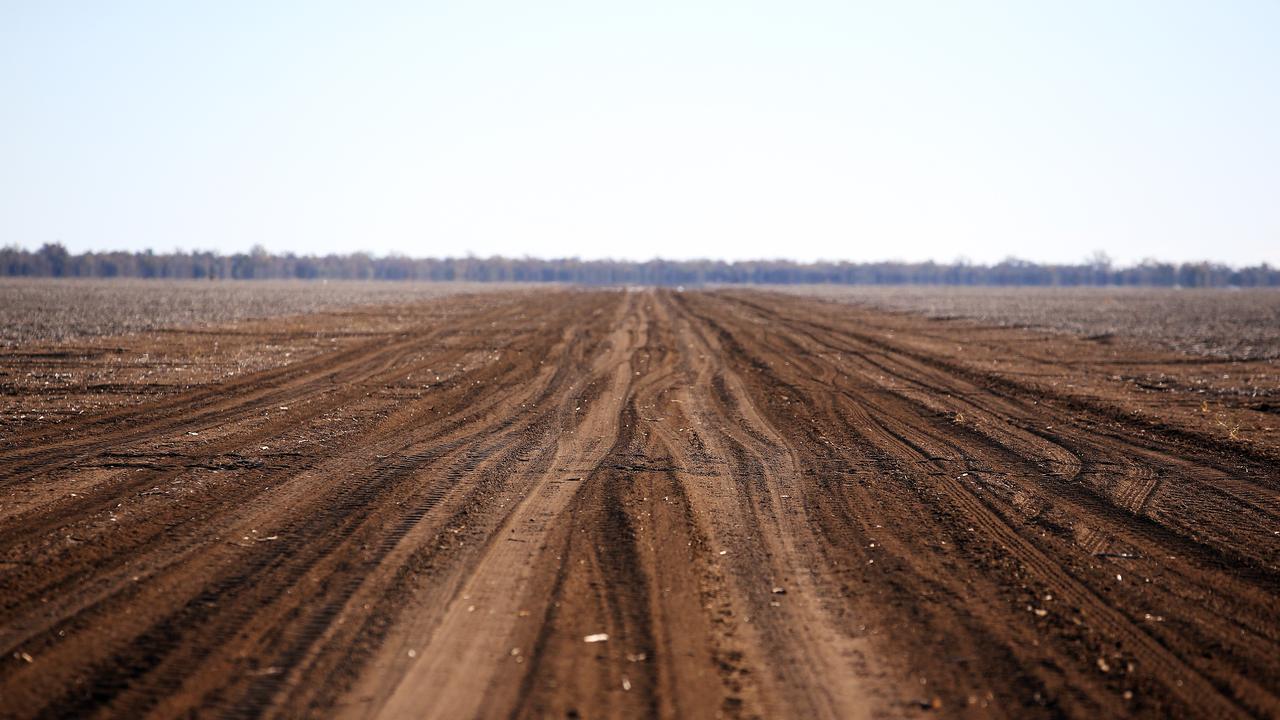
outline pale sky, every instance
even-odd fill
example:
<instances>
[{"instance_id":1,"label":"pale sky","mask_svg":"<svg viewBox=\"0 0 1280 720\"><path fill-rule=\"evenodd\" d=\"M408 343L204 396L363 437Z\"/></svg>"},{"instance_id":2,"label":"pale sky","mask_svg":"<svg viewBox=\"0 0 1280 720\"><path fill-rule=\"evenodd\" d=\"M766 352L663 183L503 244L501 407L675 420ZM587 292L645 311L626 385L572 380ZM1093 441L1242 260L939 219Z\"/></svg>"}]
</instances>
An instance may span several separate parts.
<instances>
[{"instance_id":1,"label":"pale sky","mask_svg":"<svg viewBox=\"0 0 1280 720\"><path fill-rule=\"evenodd\" d=\"M61 241L71 249L244 250L259 243L274 251L614 258L936 259L1078 261L1098 249L1125 263L1144 258L1280 264L1280 2L1070 1L696 2L177 2L0 0L0 245Z\"/></svg>"}]
</instances>

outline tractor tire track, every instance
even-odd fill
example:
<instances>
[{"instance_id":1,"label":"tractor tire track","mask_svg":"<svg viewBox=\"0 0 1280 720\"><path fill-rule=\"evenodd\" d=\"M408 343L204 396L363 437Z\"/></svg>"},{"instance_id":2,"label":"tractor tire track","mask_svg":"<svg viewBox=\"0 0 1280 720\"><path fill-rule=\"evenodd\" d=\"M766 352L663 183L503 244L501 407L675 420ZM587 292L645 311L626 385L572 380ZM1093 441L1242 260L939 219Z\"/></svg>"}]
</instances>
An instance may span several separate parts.
<instances>
[{"instance_id":1,"label":"tractor tire track","mask_svg":"<svg viewBox=\"0 0 1280 720\"><path fill-rule=\"evenodd\" d=\"M1035 380L1047 362L1104 379L1121 357L1101 362L1057 339L1058 359L1020 343L1013 329L997 364L941 351L964 344L963 331L912 317L759 292L555 291L448 296L423 307L361 311L341 342L260 372L144 391L133 404L12 431L0 448L0 717L915 717L1280 716L1280 448L1223 441L1208 423L1159 422L1176 391L1144 396L1141 416ZM259 332L279 346L334 328L302 317ZM245 331L209 327L188 341L211 344ZM377 312L409 313L409 322L361 325ZM1153 355L1142 362L1188 368L1188 358ZM69 352L59 367L96 360ZM1001 353L991 335L980 352ZM30 362L18 352L0 364Z\"/></svg>"}]
</instances>

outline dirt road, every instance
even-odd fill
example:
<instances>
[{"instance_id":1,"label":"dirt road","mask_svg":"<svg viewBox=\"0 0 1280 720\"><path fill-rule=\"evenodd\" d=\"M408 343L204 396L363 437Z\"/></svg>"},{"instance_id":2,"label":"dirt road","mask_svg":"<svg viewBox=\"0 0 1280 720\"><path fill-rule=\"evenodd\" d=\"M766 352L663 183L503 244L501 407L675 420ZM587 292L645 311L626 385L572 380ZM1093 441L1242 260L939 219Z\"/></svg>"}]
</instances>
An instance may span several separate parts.
<instances>
[{"instance_id":1,"label":"dirt road","mask_svg":"<svg viewBox=\"0 0 1280 720\"><path fill-rule=\"evenodd\" d=\"M1222 375L1249 375L1273 396L1280 386L1268 363L1232 363L996 329L983 331L801 298L752 292L556 291L447 298L330 343L309 340L332 330L332 319L263 326L276 342L308 347L288 362L233 376L189 370L183 383L48 422L24 421L6 429L0 456L0 715L16 717L829 717L1280 716L1280 442L1273 407L1217 388ZM95 352L14 353L0 357L13 403L39 394L20 379L35 366L74 373L101 360ZM211 332L183 341L193 349L261 340L240 330L237 339ZM1155 375L1205 380L1149 390L1135 379ZM96 390L63 386L58 402L81 402Z\"/></svg>"}]
</instances>

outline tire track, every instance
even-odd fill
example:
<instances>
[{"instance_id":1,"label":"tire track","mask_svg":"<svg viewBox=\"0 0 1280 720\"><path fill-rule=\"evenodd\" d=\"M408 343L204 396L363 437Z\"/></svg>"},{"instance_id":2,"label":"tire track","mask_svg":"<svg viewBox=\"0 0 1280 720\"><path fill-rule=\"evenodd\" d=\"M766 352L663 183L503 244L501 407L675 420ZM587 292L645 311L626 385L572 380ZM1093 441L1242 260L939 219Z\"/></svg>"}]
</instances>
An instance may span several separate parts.
<instances>
[{"instance_id":1,"label":"tire track","mask_svg":"<svg viewBox=\"0 0 1280 720\"><path fill-rule=\"evenodd\" d=\"M629 298L603 353L593 362L587 383L603 385L594 403L589 403L568 436L559 438L550 467L535 483L498 532L499 542L492 543L448 606L429 638L422 638L422 659L408 668L403 678L376 712L378 717L445 717L465 717L485 713L484 707L504 704L499 688L513 689L510 683L499 683L500 660L518 656L506 642L518 615L521 590L530 583L529 549L539 547L577 491L578 481L563 482L563 478L589 476L597 469L617 435L620 412L630 388L632 373L628 359L635 345L643 342L644 319L633 298Z\"/></svg>"},{"instance_id":2,"label":"tire track","mask_svg":"<svg viewBox=\"0 0 1280 720\"><path fill-rule=\"evenodd\" d=\"M383 472L381 477L375 475L376 483L358 482L344 495L330 495L325 499L331 504L335 498L341 498L344 504L336 510L331 506L322 513L301 513L306 524L295 527L286 527L281 534L300 538L313 537L326 538L326 542L337 542L355 530L337 532L322 530L316 523L318 518L323 521L340 520L344 524L334 527L351 526L345 519L364 512L377 504L373 489L392 484L397 478ZM286 543L271 543L264 545L254 545L249 557L240 557L231 562L224 563L238 568L230 578L218 582L198 596L186 607L195 609L186 611L190 617L205 622L198 608L200 603L224 600L226 596L236 594L241 587L251 589L262 584L258 576L263 569L278 563L282 553L293 556L298 550L288 548ZM167 620L135 641L136 647L149 649L148 656L158 658L155 651L167 645L160 638L175 638L183 635L177 629L184 622L181 614L174 620ZM190 666L179 663L164 676L151 683L152 690L144 694L153 700L174 690L180 677L191 672ZM101 706L109 696L102 695L102 689L118 687L122 684L103 675L101 681L88 687L100 689L84 697L93 706ZM223 624L231 626L243 625L249 608L270 604L269 597L260 595L249 599L240 615L233 615ZM134 664L112 661L103 667L112 668L115 675L125 671L129 677L140 678L146 671ZM505 401L511 400L506 395L507 383L497 383L493 389L494 398ZM473 437L477 431L485 433L485 427L467 423L465 437ZM494 414L494 419L509 426L513 422L507 411ZM321 551L319 557L332 556L338 546L310 548ZM282 582L275 583L276 592L296 584L296 580L289 581L287 575ZM463 407L476 408L468 399L469 391L457 398ZM306 572L308 565L295 563L298 572ZM384 452L388 455L395 452L397 448L383 447ZM557 336L561 335L561 326L552 326ZM63 703L60 714L72 707ZM137 685L137 680L129 680L131 688ZM312 616L323 618L327 611ZM230 633L222 632L214 634L227 637ZM377 433L374 437L385 437L385 433ZM308 552L307 557L315 556L315 552ZM136 602L138 598L129 598L125 600ZM140 710L136 704L128 706ZM339 463L350 463L339 459ZM126 655L134 653L126 650Z\"/></svg>"},{"instance_id":3,"label":"tire track","mask_svg":"<svg viewBox=\"0 0 1280 720\"><path fill-rule=\"evenodd\" d=\"M1164 669L1160 673L1176 679L1174 692L1192 707L1218 701L1224 689L1245 701L1249 707L1262 708L1274 703L1274 693L1239 675L1221 681L1223 685L1204 681L1201 674L1178 660L1162 644L1134 625L1132 620L1111 609L1109 597L1106 601L1094 590L1057 570L1062 560L1048 558L1040 543L1023 537L1008 524L1007 513L995 512L973 494L972 485L953 481L959 470L951 470L943 460L949 448L963 447L970 440L952 423L939 423L936 418L911 425L907 418L920 415L919 409L884 404L886 398L904 398L908 392L878 381L870 394L851 385L850 410L866 405L867 412L857 412L851 424L867 435L871 448L889 448L899 467L926 464L934 465L943 495L963 509L963 515L983 521L981 528L1007 548L1014 549L1020 558L1057 588L1056 595L1072 597L1077 607L1089 609L1090 625L1101 624L1105 635L1124 638L1126 646L1136 647L1147 663ZM790 357L788 363L756 363L775 370L812 353L804 352L801 343L783 343L775 357ZM1255 648L1255 652L1275 651L1274 627L1268 627L1262 637L1245 638L1243 646ZM816 389L801 396L800 406L822 404ZM804 324L801 319L774 319L769 327L793 327ZM1074 506L1072 512L1088 517L1098 507L1097 503ZM935 397L952 397L956 389L932 386ZM980 458L990 453L977 446L966 452L967 456ZM1010 478L1043 476L1032 467ZM1239 712L1238 708L1218 703L1215 713ZM938 446L929 449L918 443L934 436ZM1222 627L1220 637L1235 635L1238 629ZM999 459L1004 462L1019 462L1008 451ZM1088 451L1073 450L1072 455L1097 455L1091 447ZM1104 515L1123 522L1126 516L1104 511ZM737 338L748 335L747 330L740 329L730 333ZM812 367L805 369L805 375L820 375ZM1068 505L1062 495L1057 495L1060 507ZM1192 686L1199 688L1194 693L1180 689ZM972 473L975 482L982 473ZM1257 600L1268 596L1255 594ZM761 334L770 341L774 336ZM1203 575L1194 580L1203 582Z\"/></svg>"},{"instance_id":4,"label":"tire track","mask_svg":"<svg viewBox=\"0 0 1280 720\"><path fill-rule=\"evenodd\" d=\"M1149 395L1141 417L1038 384L1035 374L1054 361L1079 373L1111 371L1011 343L997 366L935 350L964 342L960 328L760 292L556 291L443 298L412 323L353 326L343 343L286 366L147 398L137 405L67 419L56 429L17 430L0 452L0 717L777 717L913 717L1280 716L1280 538L1280 482L1266 446L1243 450L1185 425L1158 424L1165 395ZM285 345L321 326L302 321L260 336ZM191 342L218 342L217 327ZM1001 352L992 334L980 352Z\"/></svg>"}]
</instances>

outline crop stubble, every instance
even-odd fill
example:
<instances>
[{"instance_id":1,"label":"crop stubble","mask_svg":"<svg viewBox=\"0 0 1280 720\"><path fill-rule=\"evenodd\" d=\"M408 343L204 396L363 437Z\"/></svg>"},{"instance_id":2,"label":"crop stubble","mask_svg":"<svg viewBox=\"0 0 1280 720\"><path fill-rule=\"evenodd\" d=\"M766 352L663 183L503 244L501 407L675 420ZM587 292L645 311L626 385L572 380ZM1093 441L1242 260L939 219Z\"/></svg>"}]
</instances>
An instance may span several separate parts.
<instances>
[{"instance_id":1,"label":"crop stubble","mask_svg":"<svg viewBox=\"0 0 1280 720\"><path fill-rule=\"evenodd\" d=\"M553 291L464 295L416 305L294 317L159 341L141 335L115 348L121 355L181 357L183 380L36 421L36 413L91 402L98 351L21 348L2 357L10 405L36 404L0 424L0 711L13 717L181 715L407 717L684 716L797 717L1122 715L1275 716L1280 710L1280 502L1273 365L1182 356L1009 329L967 327L807 299L751 292ZM292 354L270 353L241 373L196 361L263 347L263 332ZM34 392L48 373L60 373L56 391ZM172 378L172 362L150 370Z\"/></svg>"},{"instance_id":2,"label":"crop stubble","mask_svg":"<svg viewBox=\"0 0 1280 720\"><path fill-rule=\"evenodd\" d=\"M877 308L921 314L934 318L1064 332L1107 342L1114 338L1131 338L1185 352L1243 359L1280 358L1280 288L1253 288L1050 287L1028 286L999 287L951 286L831 285L784 285L771 288L776 291L825 298Z\"/></svg>"}]
</instances>

